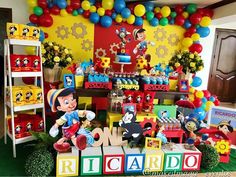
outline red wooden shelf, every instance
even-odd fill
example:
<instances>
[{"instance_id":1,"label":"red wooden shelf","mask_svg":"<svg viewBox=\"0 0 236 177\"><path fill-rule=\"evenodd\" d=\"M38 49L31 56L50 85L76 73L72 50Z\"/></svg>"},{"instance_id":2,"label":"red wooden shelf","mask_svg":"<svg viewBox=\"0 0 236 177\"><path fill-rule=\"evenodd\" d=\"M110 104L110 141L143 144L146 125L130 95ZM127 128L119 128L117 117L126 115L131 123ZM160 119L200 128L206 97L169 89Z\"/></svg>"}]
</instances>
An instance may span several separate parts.
<instances>
[{"instance_id":1,"label":"red wooden shelf","mask_svg":"<svg viewBox=\"0 0 236 177\"><path fill-rule=\"evenodd\" d=\"M99 89L99 88L103 89L107 89L111 90L112 88L112 82L85 82L85 88L88 89L86 88L95 89Z\"/></svg>"}]
</instances>

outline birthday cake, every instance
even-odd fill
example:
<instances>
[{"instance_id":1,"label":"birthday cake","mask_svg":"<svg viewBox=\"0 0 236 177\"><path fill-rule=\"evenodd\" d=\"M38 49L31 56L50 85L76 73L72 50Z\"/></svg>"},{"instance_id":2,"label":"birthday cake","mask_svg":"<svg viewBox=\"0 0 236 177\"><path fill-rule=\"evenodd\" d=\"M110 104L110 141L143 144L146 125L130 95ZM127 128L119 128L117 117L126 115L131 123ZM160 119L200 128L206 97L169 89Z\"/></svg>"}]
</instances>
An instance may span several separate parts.
<instances>
[{"instance_id":1,"label":"birthday cake","mask_svg":"<svg viewBox=\"0 0 236 177\"><path fill-rule=\"evenodd\" d=\"M129 63L131 62L131 56L129 55L129 51L126 49L127 50L123 49L122 50L118 50L117 53L116 58L116 62Z\"/></svg>"}]
</instances>

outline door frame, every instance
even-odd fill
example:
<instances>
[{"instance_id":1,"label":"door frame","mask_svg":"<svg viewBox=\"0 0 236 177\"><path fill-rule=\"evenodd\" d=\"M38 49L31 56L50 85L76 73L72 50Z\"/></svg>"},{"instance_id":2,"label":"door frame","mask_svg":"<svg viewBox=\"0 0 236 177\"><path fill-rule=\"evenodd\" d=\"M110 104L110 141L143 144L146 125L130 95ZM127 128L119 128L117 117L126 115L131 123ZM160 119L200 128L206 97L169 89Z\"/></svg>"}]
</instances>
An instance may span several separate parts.
<instances>
[{"instance_id":1,"label":"door frame","mask_svg":"<svg viewBox=\"0 0 236 177\"><path fill-rule=\"evenodd\" d=\"M213 66L215 58L216 49L218 37L220 32L235 32L236 34L236 30L231 29L217 28L215 30L215 34L213 47L211 61L209 75L208 79L208 83L207 90L209 90L209 86L210 84L209 85L212 76Z\"/></svg>"}]
</instances>

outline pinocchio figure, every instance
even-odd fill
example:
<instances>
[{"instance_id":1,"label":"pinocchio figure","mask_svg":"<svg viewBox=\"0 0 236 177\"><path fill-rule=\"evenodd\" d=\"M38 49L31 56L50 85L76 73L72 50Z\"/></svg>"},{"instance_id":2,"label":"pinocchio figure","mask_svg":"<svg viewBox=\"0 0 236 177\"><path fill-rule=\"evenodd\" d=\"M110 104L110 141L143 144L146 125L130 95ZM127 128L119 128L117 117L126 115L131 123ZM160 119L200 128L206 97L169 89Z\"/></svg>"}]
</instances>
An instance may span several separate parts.
<instances>
[{"instance_id":1,"label":"pinocchio figure","mask_svg":"<svg viewBox=\"0 0 236 177\"><path fill-rule=\"evenodd\" d=\"M80 133L77 137L77 132L79 131L80 127L80 118L85 117L86 117L88 121L90 121L95 118L95 113L91 111L83 110L75 110L77 106L77 103L75 98L74 97L74 92L75 92L73 88L65 88L63 89L52 89L48 92L47 99L53 113L54 112L61 111L65 114L61 116L51 128L49 132L49 133L52 137L56 137L57 136L59 132L58 128L62 125L62 130L63 136L55 143L54 144L54 149L55 149L59 152L67 152L71 148L69 143L66 141L71 140L73 144L77 149L82 150L86 148L87 143L87 139L85 135Z\"/></svg>"}]
</instances>

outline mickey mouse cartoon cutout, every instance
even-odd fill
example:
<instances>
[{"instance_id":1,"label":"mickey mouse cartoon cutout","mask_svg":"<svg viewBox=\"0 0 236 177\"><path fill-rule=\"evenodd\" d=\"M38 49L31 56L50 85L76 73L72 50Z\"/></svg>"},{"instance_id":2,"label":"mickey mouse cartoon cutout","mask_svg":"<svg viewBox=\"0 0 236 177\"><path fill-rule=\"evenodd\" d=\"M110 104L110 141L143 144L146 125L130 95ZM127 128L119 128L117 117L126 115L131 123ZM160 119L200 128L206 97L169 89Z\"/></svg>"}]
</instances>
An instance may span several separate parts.
<instances>
[{"instance_id":1,"label":"mickey mouse cartoon cutout","mask_svg":"<svg viewBox=\"0 0 236 177\"><path fill-rule=\"evenodd\" d=\"M40 65L38 64L40 64L38 59L35 59L33 63L33 67L36 68Z\"/></svg>"},{"instance_id":2,"label":"mickey mouse cartoon cutout","mask_svg":"<svg viewBox=\"0 0 236 177\"><path fill-rule=\"evenodd\" d=\"M40 32L40 30L38 29L33 29L33 35L32 35L35 39L37 36Z\"/></svg>"},{"instance_id":3,"label":"mickey mouse cartoon cutout","mask_svg":"<svg viewBox=\"0 0 236 177\"><path fill-rule=\"evenodd\" d=\"M25 37L26 37L29 32L29 28L28 27L24 27L22 31L22 36Z\"/></svg>"},{"instance_id":4,"label":"mickey mouse cartoon cutout","mask_svg":"<svg viewBox=\"0 0 236 177\"><path fill-rule=\"evenodd\" d=\"M18 29L14 26L11 26L9 27L10 35L14 35L14 34L17 30Z\"/></svg>"},{"instance_id":5,"label":"mickey mouse cartoon cutout","mask_svg":"<svg viewBox=\"0 0 236 177\"><path fill-rule=\"evenodd\" d=\"M15 61L15 65L16 67L20 67L20 58L17 58Z\"/></svg>"},{"instance_id":6,"label":"mickey mouse cartoon cutout","mask_svg":"<svg viewBox=\"0 0 236 177\"><path fill-rule=\"evenodd\" d=\"M27 67L29 62L29 59L28 58L24 58L23 61L23 65L21 66L26 67Z\"/></svg>"},{"instance_id":7,"label":"mickey mouse cartoon cutout","mask_svg":"<svg viewBox=\"0 0 236 177\"><path fill-rule=\"evenodd\" d=\"M83 131L79 131L81 127L81 123L85 123L80 119L84 117L86 118L86 122L88 125L88 121L89 122L95 118L95 113L91 111L83 110L76 110L77 104L76 100L74 97L74 89L70 88L65 88L63 89L52 89L48 92L47 97L48 102L51 108L52 112L55 112L60 111L64 113L60 118L56 120L55 124L50 129L49 133L52 137L56 137L57 136L59 132L58 128L62 125L62 130L63 136L55 143L54 144L54 149L55 149L59 152L66 152L71 149L70 148L70 144L66 141L71 140L73 144L78 150L82 150L86 148L87 144L92 141L87 138L88 133L84 134ZM82 128L83 128L87 127L84 124Z\"/></svg>"},{"instance_id":8,"label":"mickey mouse cartoon cutout","mask_svg":"<svg viewBox=\"0 0 236 177\"><path fill-rule=\"evenodd\" d=\"M16 96L16 102L20 102L21 100L22 95L23 97L22 93L17 93Z\"/></svg>"}]
</instances>

